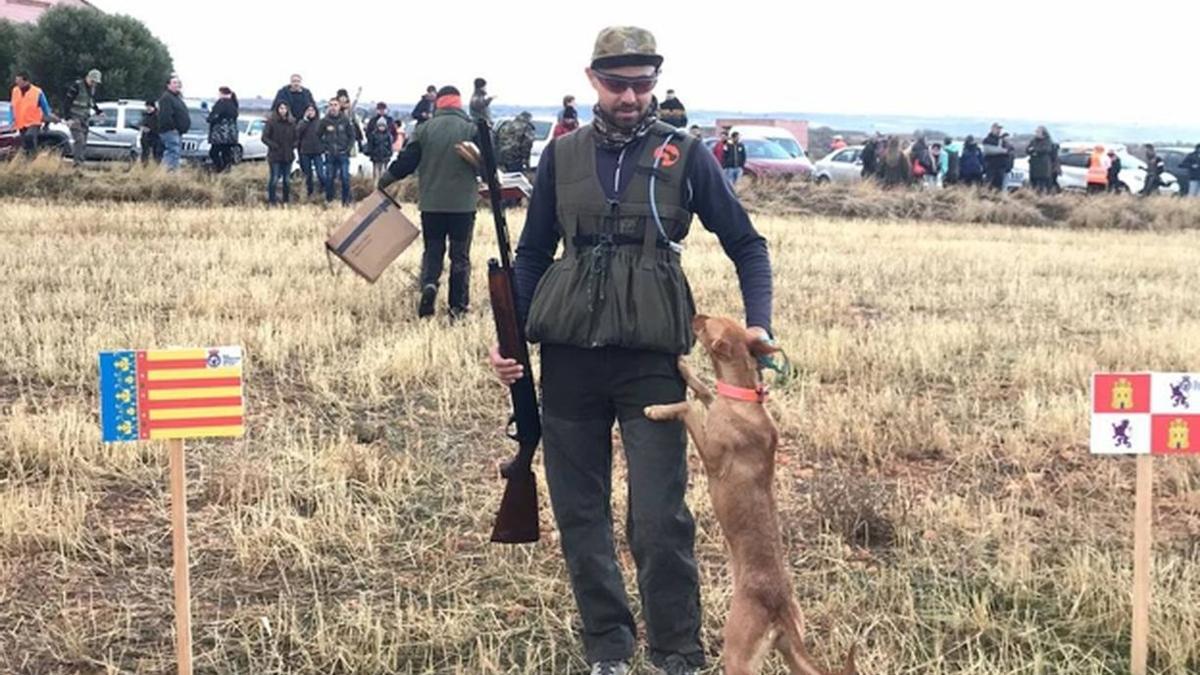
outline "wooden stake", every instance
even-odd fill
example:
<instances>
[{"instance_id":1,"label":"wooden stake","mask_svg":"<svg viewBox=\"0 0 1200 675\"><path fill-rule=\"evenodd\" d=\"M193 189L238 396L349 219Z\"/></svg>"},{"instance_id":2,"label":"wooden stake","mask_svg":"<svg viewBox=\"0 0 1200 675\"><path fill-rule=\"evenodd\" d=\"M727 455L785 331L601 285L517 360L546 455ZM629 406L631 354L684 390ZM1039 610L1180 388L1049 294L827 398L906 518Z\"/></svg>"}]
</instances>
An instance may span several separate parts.
<instances>
[{"instance_id":1,"label":"wooden stake","mask_svg":"<svg viewBox=\"0 0 1200 675\"><path fill-rule=\"evenodd\" d=\"M168 440L170 460L170 478L173 543L175 608L177 631L177 655L179 675L192 675L190 583L187 524L186 480L184 456L184 442L180 439Z\"/></svg>"},{"instance_id":2,"label":"wooden stake","mask_svg":"<svg viewBox=\"0 0 1200 675\"><path fill-rule=\"evenodd\" d=\"M1150 623L1149 608L1151 586L1152 506L1153 484L1153 457L1147 454L1137 456L1136 501L1134 528L1134 570L1132 604L1133 608L1131 652L1131 675L1146 675L1148 663L1148 644Z\"/></svg>"}]
</instances>

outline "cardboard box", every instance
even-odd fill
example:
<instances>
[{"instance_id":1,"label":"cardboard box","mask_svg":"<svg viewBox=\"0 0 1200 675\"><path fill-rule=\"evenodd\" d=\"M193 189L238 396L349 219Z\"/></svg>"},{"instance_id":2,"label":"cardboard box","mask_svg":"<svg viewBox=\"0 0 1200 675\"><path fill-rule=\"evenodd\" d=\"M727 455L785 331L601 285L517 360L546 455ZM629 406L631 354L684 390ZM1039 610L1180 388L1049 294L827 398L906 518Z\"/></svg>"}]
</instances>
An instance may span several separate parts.
<instances>
[{"instance_id":1,"label":"cardboard box","mask_svg":"<svg viewBox=\"0 0 1200 675\"><path fill-rule=\"evenodd\" d=\"M357 205L353 214L331 234L326 243L328 251L342 260L357 273L369 282L374 283L388 266L419 237L420 231L402 212L399 204L389 195L377 189Z\"/></svg>"}]
</instances>

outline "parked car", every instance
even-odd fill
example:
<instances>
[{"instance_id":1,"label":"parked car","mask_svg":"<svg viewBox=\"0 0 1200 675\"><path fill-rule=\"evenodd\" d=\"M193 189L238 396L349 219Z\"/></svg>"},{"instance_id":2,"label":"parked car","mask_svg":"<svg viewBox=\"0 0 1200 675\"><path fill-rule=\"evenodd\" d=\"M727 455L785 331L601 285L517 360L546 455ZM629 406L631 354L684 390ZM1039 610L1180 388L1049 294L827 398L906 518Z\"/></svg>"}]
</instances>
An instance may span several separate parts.
<instances>
[{"instance_id":1,"label":"parked car","mask_svg":"<svg viewBox=\"0 0 1200 675\"><path fill-rule=\"evenodd\" d=\"M743 141L751 139L770 141L781 147L793 158L807 158L807 154L792 132L785 128L779 127L759 125L734 125L729 132L738 132Z\"/></svg>"},{"instance_id":2,"label":"parked car","mask_svg":"<svg viewBox=\"0 0 1200 675\"><path fill-rule=\"evenodd\" d=\"M235 157L237 161L248 161L267 160L268 149L261 137L266 124L265 116L240 116L238 120L240 147L235 150Z\"/></svg>"},{"instance_id":3,"label":"parked car","mask_svg":"<svg viewBox=\"0 0 1200 675\"><path fill-rule=\"evenodd\" d=\"M185 161L203 164L210 162L209 154L211 147L208 140L208 118L210 102L206 101L187 101L191 122L189 132L182 137L182 156ZM267 149L261 138L265 125L266 111L242 110L238 116L239 142L233 151L235 162L265 160L267 156Z\"/></svg>"},{"instance_id":4,"label":"parked car","mask_svg":"<svg viewBox=\"0 0 1200 675\"><path fill-rule=\"evenodd\" d=\"M1083 191L1087 190L1087 171L1094 148L1098 145L1115 152L1123 167L1118 175L1120 183L1118 187L1118 191L1139 193L1145 185L1147 165L1141 160L1131 155L1125 145L1087 142L1067 142L1061 144L1059 158L1063 173L1058 180L1059 187L1064 190ZM1179 190L1178 182L1173 174L1167 172L1161 177L1165 185L1160 188L1160 194L1177 194ZM1028 176L1028 157L1018 159L1014 164L1014 171L1022 171Z\"/></svg>"},{"instance_id":5,"label":"parked car","mask_svg":"<svg viewBox=\"0 0 1200 675\"><path fill-rule=\"evenodd\" d=\"M813 164L805 157L793 157L783 148L774 142L760 139L741 139L746 149L746 163L744 167L744 176L752 180L763 178L780 178L789 180L794 178L809 179L813 174ZM711 138L702 141L710 153L719 139Z\"/></svg>"},{"instance_id":6,"label":"parked car","mask_svg":"<svg viewBox=\"0 0 1200 675\"><path fill-rule=\"evenodd\" d=\"M1183 160L1194 151L1194 147L1174 147L1156 148L1157 153L1164 159L1166 171L1178 179L1179 194L1187 197L1189 186L1187 177L1189 172L1180 166Z\"/></svg>"},{"instance_id":7,"label":"parked car","mask_svg":"<svg viewBox=\"0 0 1200 675\"><path fill-rule=\"evenodd\" d=\"M70 150L70 132L66 125L59 123L53 123L43 127L39 133L38 144L39 151L51 150L66 155ZM9 124L10 103L3 100L0 104L0 160L9 157L20 150L20 141L19 132Z\"/></svg>"},{"instance_id":8,"label":"parked car","mask_svg":"<svg viewBox=\"0 0 1200 675\"><path fill-rule=\"evenodd\" d=\"M847 147L829 154L814 164L813 178L818 184L829 183L856 183L862 180L862 167L861 154L864 146L858 145Z\"/></svg>"},{"instance_id":9,"label":"parked car","mask_svg":"<svg viewBox=\"0 0 1200 675\"><path fill-rule=\"evenodd\" d=\"M144 102L137 101L117 100L97 104L104 115L94 117L90 120L86 160L117 160L132 161L140 156L140 127L144 114Z\"/></svg>"}]
</instances>

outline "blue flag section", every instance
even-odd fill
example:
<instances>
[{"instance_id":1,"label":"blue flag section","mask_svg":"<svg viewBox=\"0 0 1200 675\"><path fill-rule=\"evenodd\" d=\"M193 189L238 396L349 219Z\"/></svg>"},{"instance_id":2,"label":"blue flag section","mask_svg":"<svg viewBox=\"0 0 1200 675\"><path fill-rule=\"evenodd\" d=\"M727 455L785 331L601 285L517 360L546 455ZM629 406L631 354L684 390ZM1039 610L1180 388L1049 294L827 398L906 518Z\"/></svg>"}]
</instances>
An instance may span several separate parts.
<instances>
[{"instance_id":1,"label":"blue flag section","mask_svg":"<svg viewBox=\"0 0 1200 675\"><path fill-rule=\"evenodd\" d=\"M100 416L103 442L134 441L139 440L139 421L136 364L136 351L102 351L99 356L100 390Z\"/></svg>"}]
</instances>

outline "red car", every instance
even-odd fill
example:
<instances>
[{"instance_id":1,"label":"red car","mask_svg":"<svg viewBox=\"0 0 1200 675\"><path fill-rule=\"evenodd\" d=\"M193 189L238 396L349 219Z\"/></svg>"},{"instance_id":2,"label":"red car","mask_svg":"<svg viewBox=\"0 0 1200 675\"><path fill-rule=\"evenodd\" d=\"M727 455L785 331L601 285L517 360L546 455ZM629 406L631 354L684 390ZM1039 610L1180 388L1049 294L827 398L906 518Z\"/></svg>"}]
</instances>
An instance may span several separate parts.
<instances>
[{"instance_id":1,"label":"red car","mask_svg":"<svg viewBox=\"0 0 1200 675\"><path fill-rule=\"evenodd\" d=\"M0 102L0 159L6 158L19 149L19 136L16 130L10 126L9 118L10 112L10 104L7 102Z\"/></svg>"},{"instance_id":2,"label":"red car","mask_svg":"<svg viewBox=\"0 0 1200 675\"><path fill-rule=\"evenodd\" d=\"M764 178L802 179L807 180L812 176L814 166L806 157L793 157L784 149L772 141L757 139L744 139L740 141L746 147L746 163L744 167L744 176L751 179ZM704 142L710 153L719 139L709 137Z\"/></svg>"}]
</instances>

